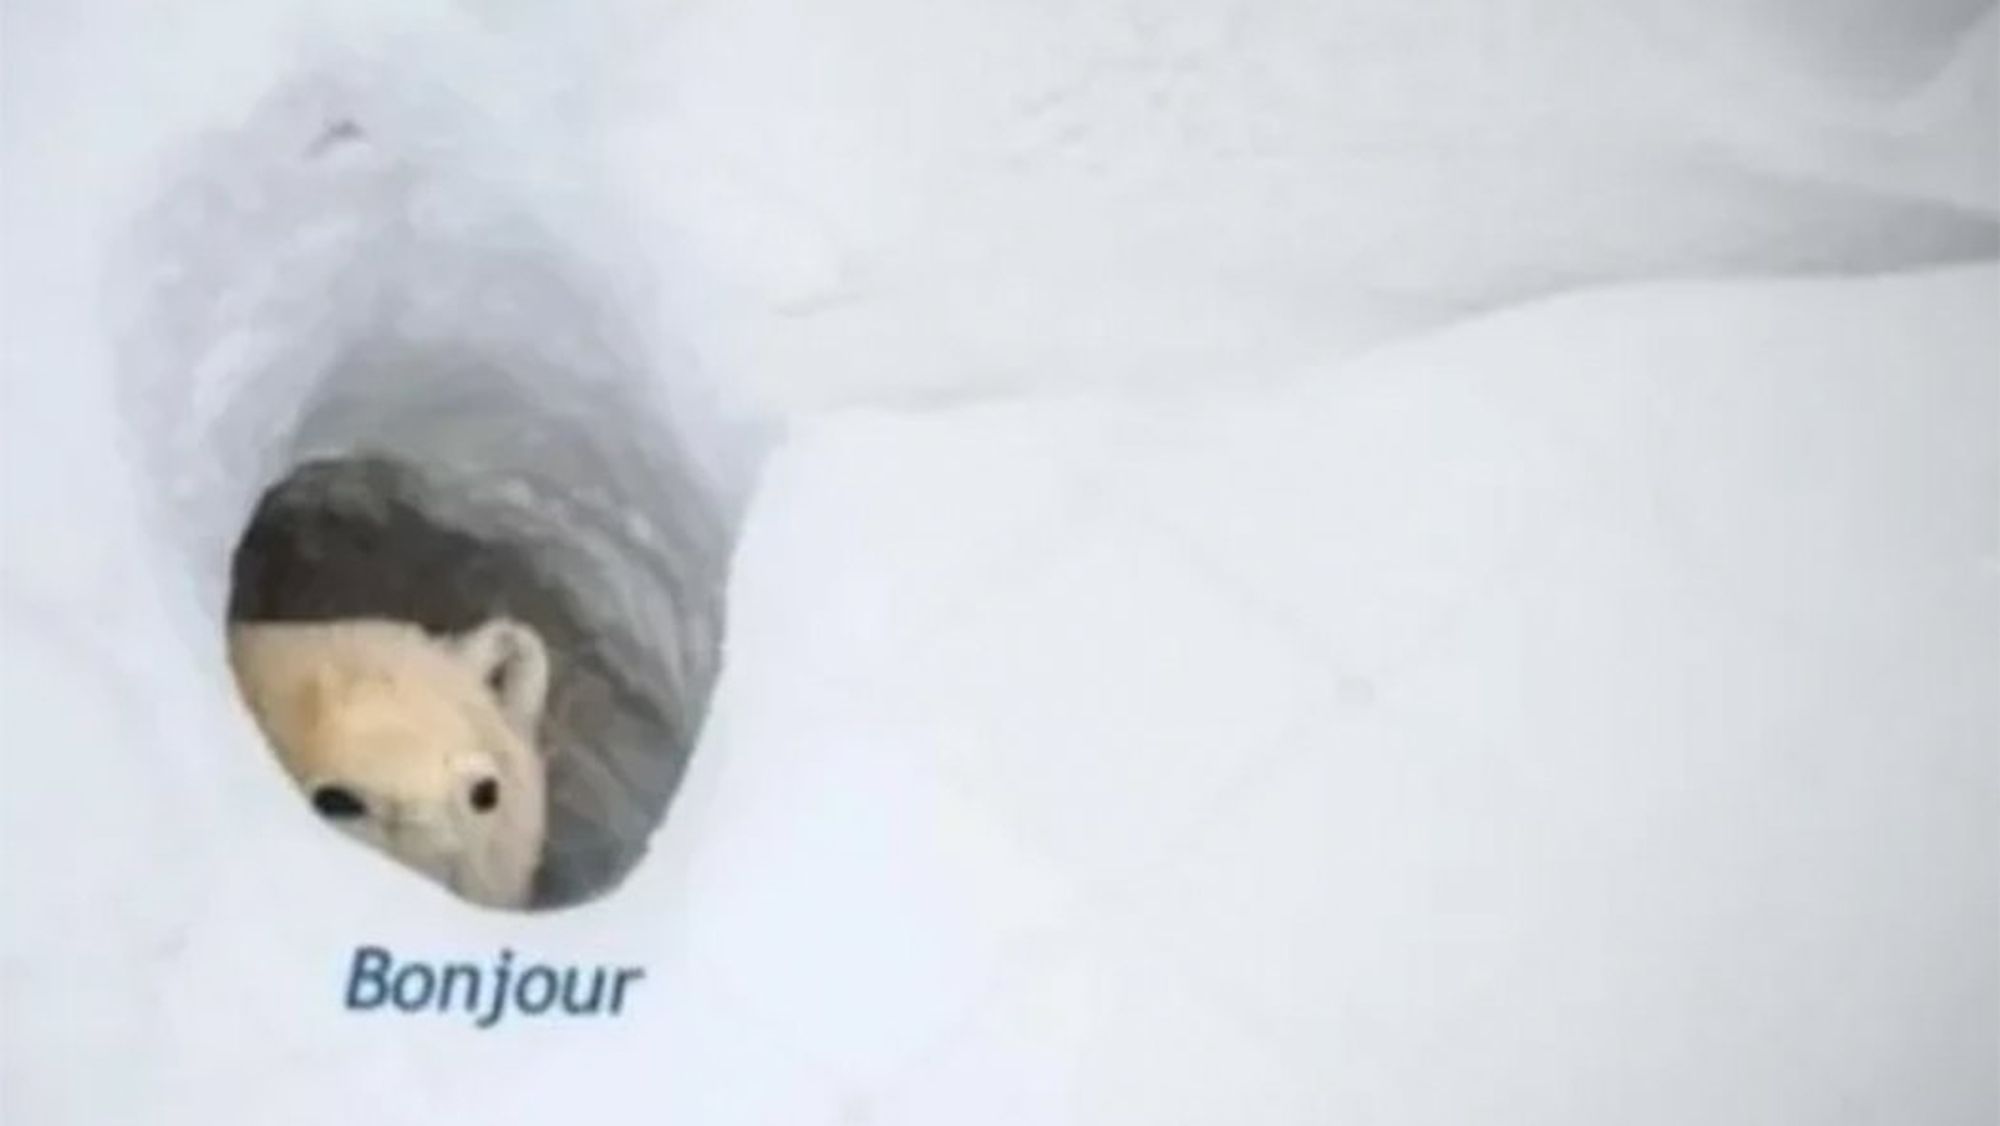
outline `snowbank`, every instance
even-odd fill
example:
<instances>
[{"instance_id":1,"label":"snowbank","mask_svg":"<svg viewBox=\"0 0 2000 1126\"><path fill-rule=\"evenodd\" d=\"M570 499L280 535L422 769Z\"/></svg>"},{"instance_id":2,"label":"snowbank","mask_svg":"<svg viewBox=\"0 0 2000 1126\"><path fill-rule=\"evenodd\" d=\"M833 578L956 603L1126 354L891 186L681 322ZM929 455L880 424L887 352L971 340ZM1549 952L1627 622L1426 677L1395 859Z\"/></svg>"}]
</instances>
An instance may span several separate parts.
<instances>
[{"instance_id":1,"label":"snowbank","mask_svg":"<svg viewBox=\"0 0 2000 1126\"><path fill-rule=\"evenodd\" d=\"M1557 301L1411 343L1288 389L828 417L777 457L742 542L734 593L735 657L722 693L690 922L696 964L805 1054L882 1099L887 1122L1828 1121L1862 1105L1929 1122L1975 1122L1995 1103L1994 816L2000 536L2000 271L1991 266L1885 280L1652 287Z\"/></svg>"},{"instance_id":2,"label":"snowbank","mask_svg":"<svg viewBox=\"0 0 2000 1126\"><path fill-rule=\"evenodd\" d=\"M8 11L0 672L16 772L0 798L6 909L0 1099L22 1121L444 1121L947 1122L1825 1120L1853 1111L1976 1122L1994 1106L1996 433L1994 270L1995 233L1991 18L1963 5L1744 3L1698 25L1672 5L1559 0L1030 9L878 1L829 12L746 2L401 12L389 5L52 6ZM304 819L229 687L219 649L229 553L259 492L298 460L359 445L426 464L446 479L456 521L542 546L635 678L671 693L683 736L716 693L672 811L620 892L568 913L513 918L472 911ZM617 1020L512 1022L499 1029L342 1006L344 975L364 946L405 962L644 967ZM731 548L764 446L739 410L792 420Z\"/></svg>"}]
</instances>

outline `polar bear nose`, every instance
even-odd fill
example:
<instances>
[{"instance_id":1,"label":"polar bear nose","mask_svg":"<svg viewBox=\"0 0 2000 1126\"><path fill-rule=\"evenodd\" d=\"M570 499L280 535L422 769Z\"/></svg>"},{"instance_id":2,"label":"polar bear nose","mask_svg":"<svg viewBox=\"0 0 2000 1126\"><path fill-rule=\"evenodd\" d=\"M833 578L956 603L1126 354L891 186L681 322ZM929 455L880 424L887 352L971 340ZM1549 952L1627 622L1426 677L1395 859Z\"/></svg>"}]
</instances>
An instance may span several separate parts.
<instances>
[{"instance_id":1,"label":"polar bear nose","mask_svg":"<svg viewBox=\"0 0 2000 1126\"><path fill-rule=\"evenodd\" d=\"M498 782L495 778L485 777L475 782L469 790L468 799L473 809L479 812L488 812L497 805L499 798Z\"/></svg>"},{"instance_id":2,"label":"polar bear nose","mask_svg":"<svg viewBox=\"0 0 2000 1126\"><path fill-rule=\"evenodd\" d=\"M312 793L311 800L316 811L329 819L346 820L362 816L368 811L365 803L350 790L342 786L329 784L317 787Z\"/></svg>"}]
</instances>

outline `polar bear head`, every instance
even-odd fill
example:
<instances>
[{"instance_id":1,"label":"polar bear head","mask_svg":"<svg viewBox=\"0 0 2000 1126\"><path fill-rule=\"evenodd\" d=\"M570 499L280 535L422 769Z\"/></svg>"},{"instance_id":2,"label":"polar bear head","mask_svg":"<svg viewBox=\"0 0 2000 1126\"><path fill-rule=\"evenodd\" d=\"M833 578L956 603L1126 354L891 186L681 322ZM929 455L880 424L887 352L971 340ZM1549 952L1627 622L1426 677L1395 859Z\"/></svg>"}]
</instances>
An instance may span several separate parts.
<instances>
[{"instance_id":1,"label":"polar bear head","mask_svg":"<svg viewBox=\"0 0 2000 1126\"><path fill-rule=\"evenodd\" d=\"M309 623L240 622L230 629L230 661L242 694L285 768L320 818L383 851L477 903L510 909L527 906L544 844L547 782L537 734L549 681L548 655L538 634L521 623L499 617L457 637L434 637L411 623L376 619Z\"/></svg>"}]
</instances>

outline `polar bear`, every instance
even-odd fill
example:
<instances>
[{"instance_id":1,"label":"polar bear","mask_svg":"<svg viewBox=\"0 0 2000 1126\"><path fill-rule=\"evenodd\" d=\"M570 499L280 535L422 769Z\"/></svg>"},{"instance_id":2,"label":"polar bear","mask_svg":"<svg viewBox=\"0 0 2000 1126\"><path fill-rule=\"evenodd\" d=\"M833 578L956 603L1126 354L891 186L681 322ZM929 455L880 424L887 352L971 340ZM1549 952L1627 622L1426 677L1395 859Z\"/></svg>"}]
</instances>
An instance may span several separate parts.
<instances>
[{"instance_id":1,"label":"polar bear","mask_svg":"<svg viewBox=\"0 0 2000 1126\"><path fill-rule=\"evenodd\" d=\"M238 622L229 627L230 662L241 693L286 770L321 817L481 905L516 909L528 906L544 843L547 809L545 764L537 734L550 680L547 651L534 629L511 619L495 618L458 637L434 637L412 623L382 619L351 619L326 622Z\"/></svg>"}]
</instances>

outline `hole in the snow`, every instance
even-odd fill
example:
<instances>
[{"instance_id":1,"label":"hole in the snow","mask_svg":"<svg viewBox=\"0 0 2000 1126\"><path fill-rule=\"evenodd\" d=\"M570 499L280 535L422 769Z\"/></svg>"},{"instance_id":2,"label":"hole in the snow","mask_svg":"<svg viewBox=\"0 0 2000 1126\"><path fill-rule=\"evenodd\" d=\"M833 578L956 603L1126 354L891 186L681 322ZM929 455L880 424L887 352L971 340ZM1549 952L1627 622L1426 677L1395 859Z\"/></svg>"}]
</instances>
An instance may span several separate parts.
<instances>
[{"instance_id":1,"label":"hole in the snow","mask_svg":"<svg viewBox=\"0 0 2000 1126\"><path fill-rule=\"evenodd\" d=\"M691 725L676 717L698 705L674 699L673 687L619 661L617 644L566 584L580 579L553 544L578 517L553 497L539 525L531 501L509 518L464 521L466 484L443 472L380 457L348 457L302 463L264 494L234 554L229 615L237 680L281 762L317 815L476 902L499 907L558 907L586 900L616 884L637 861L684 771Z\"/></svg>"},{"instance_id":2,"label":"hole in the snow","mask_svg":"<svg viewBox=\"0 0 2000 1126\"><path fill-rule=\"evenodd\" d=\"M697 373L675 344L653 261L590 179L541 172L582 168L565 131L535 116L489 118L415 59L411 70L305 73L261 102L239 128L193 138L163 166L159 195L138 213L112 277L121 357L119 408L128 418L150 529L183 552L195 593L189 627L273 639L252 659L306 670L274 677L292 710L278 720L252 702L268 734L278 726L298 816L365 840L474 900L540 909L585 902L632 874L677 790L718 670L724 578L739 493L756 453L715 419ZM423 669L424 691L381 691L388 669L328 670L356 663ZM301 142L344 159L300 160Z\"/></svg>"}]
</instances>

